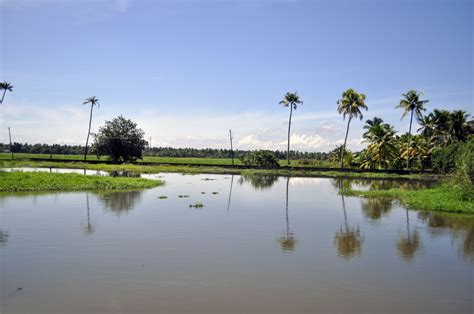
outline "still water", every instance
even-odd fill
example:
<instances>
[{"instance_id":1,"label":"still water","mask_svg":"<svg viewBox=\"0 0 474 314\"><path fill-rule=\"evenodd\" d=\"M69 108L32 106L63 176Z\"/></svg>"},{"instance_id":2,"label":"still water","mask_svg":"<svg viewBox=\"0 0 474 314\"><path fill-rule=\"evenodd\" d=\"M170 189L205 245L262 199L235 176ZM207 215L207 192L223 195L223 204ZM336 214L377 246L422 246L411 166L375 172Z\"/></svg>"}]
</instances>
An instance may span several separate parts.
<instances>
[{"instance_id":1,"label":"still water","mask_svg":"<svg viewBox=\"0 0 474 314\"><path fill-rule=\"evenodd\" d=\"M392 181L356 181L314 178L254 177L222 175L198 175L160 174L166 185L148 190L128 192L85 192L29 194L0 194L0 313L235 313L408 312L473 313L474 218L407 210L395 202L382 199L369 200L338 195L338 189L349 185L362 189L386 188L396 185L416 189L417 183L399 183ZM189 207L202 202L203 208Z\"/></svg>"}]
</instances>

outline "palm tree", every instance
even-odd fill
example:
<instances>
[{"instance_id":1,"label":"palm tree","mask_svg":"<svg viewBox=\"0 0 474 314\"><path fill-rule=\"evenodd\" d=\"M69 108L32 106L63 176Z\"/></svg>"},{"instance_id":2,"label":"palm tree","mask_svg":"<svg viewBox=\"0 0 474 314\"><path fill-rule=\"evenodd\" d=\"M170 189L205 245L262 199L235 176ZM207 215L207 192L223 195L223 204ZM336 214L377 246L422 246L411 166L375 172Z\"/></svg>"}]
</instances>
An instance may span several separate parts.
<instances>
[{"instance_id":1,"label":"palm tree","mask_svg":"<svg viewBox=\"0 0 474 314\"><path fill-rule=\"evenodd\" d=\"M411 90L401 96L403 97L402 101L401 99L399 105L395 108L403 108L404 112L402 115L402 120L409 112L411 113L409 129L409 134L407 144L407 150L409 150L411 138L411 131L414 112L418 121L422 120L423 116L422 111L425 111L424 105L429 101L427 100L419 100L422 93L415 90ZM410 163L409 154L407 154L407 170L411 169L410 168Z\"/></svg>"},{"instance_id":2,"label":"palm tree","mask_svg":"<svg viewBox=\"0 0 474 314\"><path fill-rule=\"evenodd\" d=\"M5 81L0 83L0 90L4 90L3 91L2 99L0 100L0 104L2 104L6 93L6 91L10 91L10 93L13 89L13 85Z\"/></svg>"},{"instance_id":3,"label":"palm tree","mask_svg":"<svg viewBox=\"0 0 474 314\"><path fill-rule=\"evenodd\" d=\"M285 95L283 100L279 102L279 104L283 104L284 107L290 107L290 111L288 129L288 138L287 155L288 165L290 165L290 132L291 126L292 112L294 108L296 110L298 105L302 105L304 103L303 102L300 98L297 92L293 93L287 92Z\"/></svg>"},{"instance_id":4,"label":"palm tree","mask_svg":"<svg viewBox=\"0 0 474 314\"><path fill-rule=\"evenodd\" d=\"M367 131L363 135L365 141L370 143L367 148L366 152L368 159L374 161L379 167L383 164L385 167L395 159L395 134L396 132L392 126L386 123L385 124L381 118L376 117L372 120L367 120L364 127ZM364 163L363 168L367 168L368 164Z\"/></svg>"},{"instance_id":5,"label":"palm tree","mask_svg":"<svg viewBox=\"0 0 474 314\"><path fill-rule=\"evenodd\" d=\"M86 161L88 150L88 143L90 134L91 124L92 120L93 108L95 105L100 106L99 103L99 99L98 99L94 96L87 98L83 103L83 105L89 104L90 103L91 105L90 116L88 132L86 141L85 150L84 161Z\"/></svg>"},{"instance_id":6,"label":"palm tree","mask_svg":"<svg viewBox=\"0 0 474 314\"><path fill-rule=\"evenodd\" d=\"M343 168L344 156L345 149L351 120L355 117L355 118L359 117L361 121L363 117L361 112L361 108L367 110L368 108L365 102L366 96L352 89L347 89L349 90L344 91L341 99L337 101L338 107L338 112L343 115L343 119L344 121L347 115L349 117L343 147L341 154L341 169Z\"/></svg>"},{"instance_id":7,"label":"palm tree","mask_svg":"<svg viewBox=\"0 0 474 314\"><path fill-rule=\"evenodd\" d=\"M450 132L453 137L458 141L464 141L467 139L468 135L468 127L467 122L470 115L465 112L466 111L461 110L457 110L450 113Z\"/></svg>"}]
</instances>

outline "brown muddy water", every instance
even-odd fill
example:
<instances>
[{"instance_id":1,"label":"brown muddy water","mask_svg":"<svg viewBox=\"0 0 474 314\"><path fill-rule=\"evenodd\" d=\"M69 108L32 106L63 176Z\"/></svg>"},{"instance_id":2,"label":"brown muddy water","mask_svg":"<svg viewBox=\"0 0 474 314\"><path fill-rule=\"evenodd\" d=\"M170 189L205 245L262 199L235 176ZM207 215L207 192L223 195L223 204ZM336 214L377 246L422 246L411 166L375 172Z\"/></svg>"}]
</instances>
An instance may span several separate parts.
<instances>
[{"instance_id":1,"label":"brown muddy water","mask_svg":"<svg viewBox=\"0 0 474 314\"><path fill-rule=\"evenodd\" d=\"M417 188L420 183L315 178L253 177L244 176L160 174L151 177L166 180L165 186L147 190L128 192L93 192L18 194L0 194L0 313L324 313L328 312L417 313L473 313L474 217L411 211L390 200L343 197L337 193L341 187L351 185L357 188L372 189L401 185L407 188ZM205 207L189 207L201 202Z\"/></svg>"}]
</instances>

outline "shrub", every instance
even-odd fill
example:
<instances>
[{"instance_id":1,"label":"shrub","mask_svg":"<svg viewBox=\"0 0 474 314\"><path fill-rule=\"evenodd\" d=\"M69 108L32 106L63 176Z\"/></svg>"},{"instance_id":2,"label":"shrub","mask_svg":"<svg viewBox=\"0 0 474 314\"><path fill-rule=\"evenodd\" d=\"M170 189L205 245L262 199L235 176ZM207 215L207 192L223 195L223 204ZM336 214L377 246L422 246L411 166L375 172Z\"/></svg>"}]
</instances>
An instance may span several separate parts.
<instances>
[{"instance_id":1,"label":"shrub","mask_svg":"<svg viewBox=\"0 0 474 314\"><path fill-rule=\"evenodd\" d=\"M240 157L240 159L244 165L248 166L259 167L274 168L279 167L278 161L274 154L270 151L262 150L258 150L260 151L255 151L249 152Z\"/></svg>"}]
</instances>

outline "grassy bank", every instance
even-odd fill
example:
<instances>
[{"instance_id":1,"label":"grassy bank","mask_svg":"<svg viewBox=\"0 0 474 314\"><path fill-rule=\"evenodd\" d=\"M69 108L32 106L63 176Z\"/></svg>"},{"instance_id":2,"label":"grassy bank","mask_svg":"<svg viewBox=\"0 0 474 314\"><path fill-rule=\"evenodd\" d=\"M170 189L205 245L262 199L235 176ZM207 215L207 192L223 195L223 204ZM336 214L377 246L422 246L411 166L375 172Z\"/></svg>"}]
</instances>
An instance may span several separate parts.
<instances>
[{"instance_id":1,"label":"grassy bank","mask_svg":"<svg viewBox=\"0 0 474 314\"><path fill-rule=\"evenodd\" d=\"M89 176L78 174L65 174L34 172L0 172L0 191L63 191L86 190L116 190L135 189L148 188L161 185L164 182L157 180L151 180L139 178L108 177L102 176Z\"/></svg>"},{"instance_id":2,"label":"grassy bank","mask_svg":"<svg viewBox=\"0 0 474 314\"><path fill-rule=\"evenodd\" d=\"M474 193L444 184L431 189L409 190L396 189L382 190L358 191L360 190L345 190L341 193L347 196L360 196L370 198L389 198L396 199L409 208L417 210L424 210L448 212L470 214L474 214Z\"/></svg>"},{"instance_id":3,"label":"grassy bank","mask_svg":"<svg viewBox=\"0 0 474 314\"><path fill-rule=\"evenodd\" d=\"M113 171L126 171L138 173L154 173L167 172L190 173L227 174L250 174L291 176L312 177L343 178L387 179L424 180L432 180L437 178L433 176L416 174L405 175L382 173L369 173L371 172L360 173L328 171L289 170L284 168L278 169L247 169L227 168L216 166L202 166L164 165L153 165L127 164L92 164L72 161L70 162L38 161L30 160L15 160L13 161L4 161L0 162L0 167L42 167L88 169L92 170Z\"/></svg>"},{"instance_id":4,"label":"grassy bank","mask_svg":"<svg viewBox=\"0 0 474 314\"><path fill-rule=\"evenodd\" d=\"M217 166L222 165L232 165L232 158L205 158L183 157L166 157L144 156L142 160L138 160L136 164L145 163L150 163L181 164L200 165L204 164ZM15 153L15 160L21 160L50 159L55 162L55 159L76 161L78 162L83 161L83 155L43 154L37 154ZM317 167L333 167L337 166L337 163L332 163L326 160L311 160L309 164L308 164L301 160L292 160L292 166ZM0 160L11 160L11 153L0 153ZM91 161L106 160L105 156L100 159L93 155L88 155L87 160ZM239 158L234 158L234 165L243 165ZM282 166L287 165L287 160L279 160L279 164Z\"/></svg>"}]
</instances>

